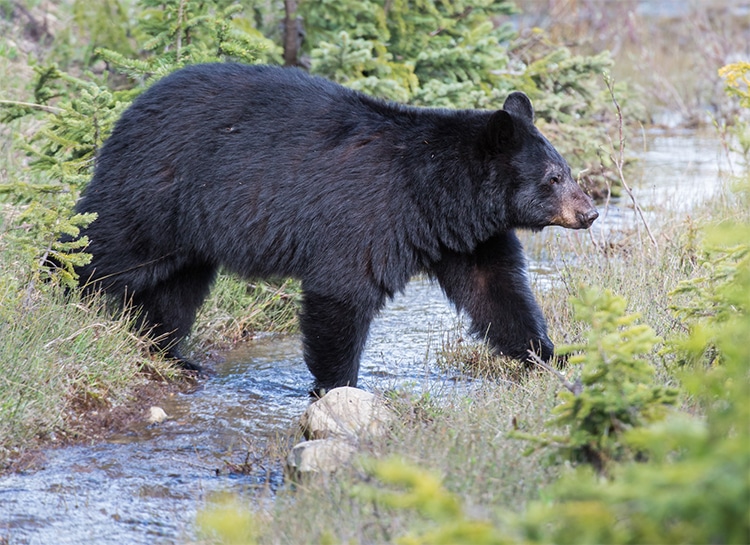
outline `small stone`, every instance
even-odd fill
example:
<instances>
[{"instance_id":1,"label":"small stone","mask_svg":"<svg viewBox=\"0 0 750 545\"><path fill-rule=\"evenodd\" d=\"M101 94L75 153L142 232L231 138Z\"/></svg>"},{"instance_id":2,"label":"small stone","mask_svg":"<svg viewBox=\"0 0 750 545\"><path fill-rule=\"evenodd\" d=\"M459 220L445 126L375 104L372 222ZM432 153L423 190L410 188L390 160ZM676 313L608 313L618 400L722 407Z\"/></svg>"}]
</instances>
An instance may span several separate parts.
<instances>
[{"instance_id":1,"label":"small stone","mask_svg":"<svg viewBox=\"0 0 750 545\"><path fill-rule=\"evenodd\" d=\"M324 473L331 473L349 461L357 450L355 446L345 440L335 439L319 439L299 443L293 447L287 459L287 464L289 468L299 473L309 473L313 472Z\"/></svg>"},{"instance_id":2,"label":"small stone","mask_svg":"<svg viewBox=\"0 0 750 545\"><path fill-rule=\"evenodd\" d=\"M168 419L168 416L164 410L160 407L152 406L149 410L148 422L152 424L160 423Z\"/></svg>"},{"instance_id":3,"label":"small stone","mask_svg":"<svg viewBox=\"0 0 750 545\"><path fill-rule=\"evenodd\" d=\"M389 423L393 420L394 416L391 410L387 408L382 400L373 394L356 388L346 387L340 387L329 391L325 396L309 406L301 418L300 424L307 439L321 439L329 437L338 437L356 441L363 436L375 437L384 435L387 431Z\"/></svg>"}]
</instances>

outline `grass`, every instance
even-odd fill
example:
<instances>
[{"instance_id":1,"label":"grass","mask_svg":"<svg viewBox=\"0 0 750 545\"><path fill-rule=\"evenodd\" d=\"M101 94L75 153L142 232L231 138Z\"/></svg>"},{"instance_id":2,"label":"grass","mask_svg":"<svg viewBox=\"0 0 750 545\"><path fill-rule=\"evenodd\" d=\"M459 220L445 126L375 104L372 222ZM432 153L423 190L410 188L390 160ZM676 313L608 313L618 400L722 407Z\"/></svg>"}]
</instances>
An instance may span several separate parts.
<instances>
[{"instance_id":1,"label":"grass","mask_svg":"<svg viewBox=\"0 0 750 545\"><path fill-rule=\"evenodd\" d=\"M540 455L524 456L525 443L507 440L507 432L515 427L538 433L554 399L555 382L543 374L511 386L488 382L470 393L460 389L434 397L402 398L394 405L399 417L389 437L368 445L362 458L332 475L316 475L278 493L270 510L259 516L263 520L260 543L322 543L328 535L335 542L373 543L388 542L415 526L414 515L402 510L380 510L369 501L356 497L357 486L371 482L366 467L368 460L396 453L400 457L420 467L431 469L443 477L445 485L465 502L470 512L493 518L499 513L484 512L487 505L503 505L514 511L522 511L527 502L537 498L538 490L551 482L557 475L557 469L541 463Z\"/></svg>"},{"instance_id":2,"label":"grass","mask_svg":"<svg viewBox=\"0 0 750 545\"><path fill-rule=\"evenodd\" d=\"M68 300L54 289L36 292L32 298L27 298L23 286L7 281L6 275L0 289L0 416L0 471L9 461L20 457L33 445L73 439L80 430L76 424L79 414L91 409L104 409L128 402L131 393L139 385L153 380L153 374L172 378L174 374L163 361L149 359L145 342L131 334L128 318L112 319L100 303L85 305ZM7 251L0 256L8 263Z\"/></svg>"},{"instance_id":3,"label":"grass","mask_svg":"<svg viewBox=\"0 0 750 545\"><path fill-rule=\"evenodd\" d=\"M271 281L247 281L228 274L220 274L209 297L200 310L189 342L193 351L199 352L209 347L230 345L240 340L248 338L259 331L281 333L295 332L297 328L297 315L301 294L299 282L291 279Z\"/></svg>"}]
</instances>

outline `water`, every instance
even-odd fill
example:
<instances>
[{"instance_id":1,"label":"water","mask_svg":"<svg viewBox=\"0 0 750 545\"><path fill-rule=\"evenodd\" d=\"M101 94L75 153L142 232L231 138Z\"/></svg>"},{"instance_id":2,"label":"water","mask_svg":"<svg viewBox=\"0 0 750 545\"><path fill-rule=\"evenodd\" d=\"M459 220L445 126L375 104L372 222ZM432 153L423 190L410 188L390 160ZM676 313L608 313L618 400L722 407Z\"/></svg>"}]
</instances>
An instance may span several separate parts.
<instances>
[{"instance_id":1,"label":"water","mask_svg":"<svg viewBox=\"0 0 750 545\"><path fill-rule=\"evenodd\" d=\"M698 204L715 195L722 188L721 177L716 174L732 172L732 163L713 133L701 134L687 132L680 134L651 133L648 138L648 147L639 154L642 164L640 179L636 180L639 198L657 212L663 207L687 212Z\"/></svg>"},{"instance_id":2,"label":"water","mask_svg":"<svg viewBox=\"0 0 750 545\"><path fill-rule=\"evenodd\" d=\"M268 337L243 345L225 355L224 360L213 365L214 374L193 393L173 396L161 404L171 419L156 425L143 424L127 433L95 445L70 447L47 451L44 467L29 473L13 474L0 478L0 544L161 544L182 543L195 539L194 516L212 494L227 491L269 497L283 482L283 469L263 463L263 448L277 435L286 437L309 402L310 376L302 361L300 340L297 336ZM434 367L435 352L440 349L444 333L461 327L459 319L443 297L438 287L423 279L417 279L385 309L373 325L361 368L361 386L370 390L399 386L418 390L450 387L451 380ZM690 208L718 190L717 164L725 168L719 144L713 138L690 135L653 135L642 155L643 177L632 182L648 214L656 214L664 206ZM638 221L625 198L611 204L605 220L596 222L595 236L634 225ZM532 263L532 275L549 274L549 263ZM246 473L231 470L246 461L247 452L253 453ZM556 236L565 231L549 228L541 236Z\"/></svg>"}]
</instances>

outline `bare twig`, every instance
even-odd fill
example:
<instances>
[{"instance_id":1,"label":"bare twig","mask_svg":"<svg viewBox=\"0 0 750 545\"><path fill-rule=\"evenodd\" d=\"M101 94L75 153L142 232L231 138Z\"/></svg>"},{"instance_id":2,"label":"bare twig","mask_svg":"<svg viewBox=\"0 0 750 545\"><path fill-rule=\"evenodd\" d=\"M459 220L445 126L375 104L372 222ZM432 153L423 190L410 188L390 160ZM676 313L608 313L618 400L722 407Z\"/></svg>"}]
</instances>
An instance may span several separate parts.
<instances>
[{"instance_id":1,"label":"bare twig","mask_svg":"<svg viewBox=\"0 0 750 545\"><path fill-rule=\"evenodd\" d=\"M105 330L113 326L111 324L100 322L89 324L79 329L66 337L60 337L53 339L45 344L43 347L44 349L48 349L57 344L71 341L75 339L86 331L92 329L101 329Z\"/></svg>"},{"instance_id":2,"label":"bare twig","mask_svg":"<svg viewBox=\"0 0 750 545\"><path fill-rule=\"evenodd\" d=\"M623 170L624 166L624 157L625 141L623 133L623 120L622 111L615 95L613 81L610 77L606 77L605 81L617 113L618 125L618 133L619 141L618 152L615 157L614 153L611 157L616 169L621 182L645 228L654 248L658 250L658 244L643 213L643 212L625 178ZM614 149L614 145L612 142L612 148Z\"/></svg>"},{"instance_id":3,"label":"bare twig","mask_svg":"<svg viewBox=\"0 0 750 545\"><path fill-rule=\"evenodd\" d=\"M300 22L298 21L297 12L298 7L297 0L284 0L285 9L284 30L283 38L284 48L284 62L285 66L299 66L299 51L301 46L300 31Z\"/></svg>"},{"instance_id":4,"label":"bare twig","mask_svg":"<svg viewBox=\"0 0 750 545\"><path fill-rule=\"evenodd\" d=\"M63 109L47 105L26 102L10 100L0 100L0 105L12 106L16 106L36 109L42 111L55 114L59 114L63 112Z\"/></svg>"},{"instance_id":5,"label":"bare twig","mask_svg":"<svg viewBox=\"0 0 750 545\"><path fill-rule=\"evenodd\" d=\"M574 382L568 381L564 375L543 360L533 351L529 349L529 360L533 362L536 365L556 376L563 386L572 393L577 396L582 392L583 387L579 378Z\"/></svg>"}]
</instances>

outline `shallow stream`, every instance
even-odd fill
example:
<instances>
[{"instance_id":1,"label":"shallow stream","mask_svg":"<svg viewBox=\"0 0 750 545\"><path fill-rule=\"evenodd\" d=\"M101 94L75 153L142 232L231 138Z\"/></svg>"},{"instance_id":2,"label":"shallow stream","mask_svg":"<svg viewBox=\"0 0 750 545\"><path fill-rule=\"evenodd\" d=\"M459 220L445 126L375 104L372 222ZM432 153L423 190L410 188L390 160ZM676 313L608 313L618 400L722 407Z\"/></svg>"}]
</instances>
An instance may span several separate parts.
<instances>
[{"instance_id":1,"label":"shallow stream","mask_svg":"<svg viewBox=\"0 0 750 545\"><path fill-rule=\"evenodd\" d=\"M260 452L273 436L287 433L307 406L311 378L302 360L300 340L294 336L269 336L239 346L211 366L214 373L193 393L173 396L161 405L170 418L160 425L143 425L128 433L98 444L48 450L42 469L0 477L0 544L165 544L190 542L195 539L194 517L211 493L225 491L272 490L284 483L280 467L267 467L262 459L244 460L243 453ZM440 348L446 331L455 331L460 321L436 285L417 278L383 311L374 324L362 363L360 386L370 390L400 386L425 391L451 387L451 379L435 367L435 354ZM650 134L647 150L640 154L645 178L634 184L641 204L652 214L664 207L688 210L718 189L718 168L727 166L716 138L687 134ZM595 236L603 230L616 230L637 221L626 197L611 205L604 221L597 221ZM252 464L249 472L231 472L229 463L244 463ZM549 263L532 263L532 271L550 270Z\"/></svg>"}]
</instances>

